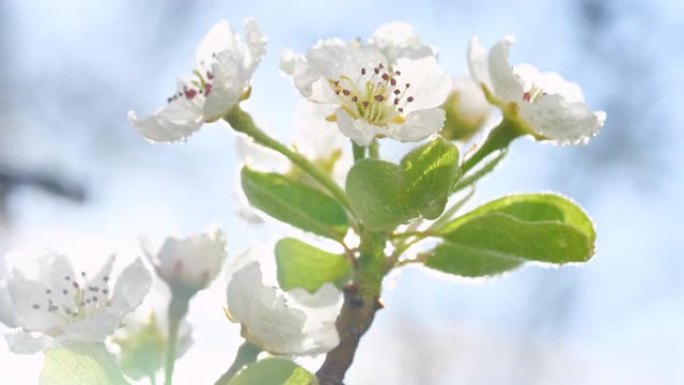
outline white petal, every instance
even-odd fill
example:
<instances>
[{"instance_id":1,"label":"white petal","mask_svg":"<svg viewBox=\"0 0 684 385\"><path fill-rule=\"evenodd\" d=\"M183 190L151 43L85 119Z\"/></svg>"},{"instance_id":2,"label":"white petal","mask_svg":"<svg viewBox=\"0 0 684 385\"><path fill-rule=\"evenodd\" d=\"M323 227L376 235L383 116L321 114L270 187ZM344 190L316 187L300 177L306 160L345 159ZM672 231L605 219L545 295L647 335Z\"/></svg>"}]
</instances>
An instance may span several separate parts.
<instances>
[{"instance_id":1,"label":"white petal","mask_svg":"<svg viewBox=\"0 0 684 385\"><path fill-rule=\"evenodd\" d=\"M63 255L55 253L52 253L40 259L42 260L40 274L41 280L47 285L56 289L65 286L65 282L70 287L73 281L78 278L75 273L70 261ZM15 275L18 273L16 270Z\"/></svg>"},{"instance_id":2,"label":"white petal","mask_svg":"<svg viewBox=\"0 0 684 385\"><path fill-rule=\"evenodd\" d=\"M486 52L479 42L479 40L474 35L469 42L467 58L468 66L470 74L474 81L479 85L483 84L491 90L492 86L491 80L489 74L488 57Z\"/></svg>"},{"instance_id":3,"label":"white petal","mask_svg":"<svg viewBox=\"0 0 684 385\"><path fill-rule=\"evenodd\" d=\"M263 279L258 262L252 262L235 273L228 286L227 293L228 309L232 319L242 324L244 337L253 343L272 353L279 354L296 354L301 353L303 340L306 336L303 332L306 316L302 311L288 307L283 296L274 288L263 285Z\"/></svg>"},{"instance_id":4,"label":"white petal","mask_svg":"<svg viewBox=\"0 0 684 385\"><path fill-rule=\"evenodd\" d=\"M385 55L391 63L402 57L417 58L434 55L432 48L421 44L419 37L412 25L405 22L391 22L382 25L375 30L372 37L370 38L369 43L377 46Z\"/></svg>"},{"instance_id":5,"label":"white petal","mask_svg":"<svg viewBox=\"0 0 684 385\"><path fill-rule=\"evenodd\" d=\"M542 95L534 103L521 102L519 113L521 118L525 120L536 133L560 144L574 144L583 143L598 133L605 120L605 113L601 111L597 112L590 111L584 103L569 103L559 95Z\"/></svg>"},{"instance_id":6,"label":"white petal","mask_svg":"<svg viewBox=\"0 0 684 385\"><path fill-rule=\"evenodd\" d=\"M88 279L88 287L98 287L101 289L109 289L108 283L110 279L113 266L116 259L116 255L111 255L101 269L92 277Z\"/></svg>"},{"instance_id":7,"label":"white petal","mask_svg":"<svg viewBox=\"0 0 684 385\"><path fill-rule=\"evenodd\" d=\"M205 71L211 68L210 66L213 61L215 56L224 51L233 51L237 50L236 36L228 21L222 20L215 24L207 33L201 42L195 54L195 61L198 68L205 69L201 75L205 76Z\"/></svg>"},{"instance_id":8,"label":"white petal","mask_svg":"<svg viewBox=\"0 0 684 385\"><path fill-rule=\"evenodd\" d=\"M363 119L357 119L355 120L343 110L341 108L336 110L335 114L340 132L354 141L358 146L368 146L373 139L378 135L384 133L384 129L369 123Z\"/></svg>"},{"instance_id":9,"label":"white petal","mask_svg":"<svg viewBox=\"0 0 684 385\"><path fill-rule=\"evenodd\" d=\"M224 51L217 56L217 60L212 67L212 72L214 76L211 90L208 94L203 108L204 120L210 122L219 119L230 109L239 102L241 95L249 84L251 73L244 68L242 64L242 57L236 56L231 51Z\"/></svg>"},{"instance_id":10,"label":"white petal","mask_svg":"<svg viewBox=\"0 0 684 385\"><path fill-rule=\"evenodd\" d=\"M445 111L440 108L429 109L411 112L407 115L404 123L399 125L397 124L390 124L389 129L390 131L389 136L397 140L405 142L414 142L424 139L437 132L441 129L445 119Z\"/></svg>"},{"instance_id":11,"label":"white petal","mask_svg":"<svg viewBox=\"0 0 684 385\"><path fill-rule=\"evenodd\" d=\"M356 42L346 43L339 39L329 39L320 42L315 46L308 50L306 56L306 69L295 70L294 83L302 95L318 103L334 103L337 99L329 84L329 80L337 80L342 76L355 77L360 75L362 67L368 71L381 63L388 63L387 59L376 47L362 46Z\"/></svg>"},{"instance_id":12,"label":"white petal","mask_svg":"<svg viewBox=\"0 0 684 385\"><path fill-rule=\"evenodd\" d=\"M41 333L33 333L20 330L15 330L15 331L5 334L5 337L10 351L17 354L34 354L51 347L55 345L53 339Z\"/></svg>"},{"instance_id":13,"label":"white petal","mask_svg":"<svg viewBox=\"0 0 684 385\"><path fill-rule=\"evenodd\" d=\"M303 153L313 159L328 159L334 151L340 149L344 144L344 138L340 133L335 124L326 118L334 112L333 107L326 105L317 104L305 101L301 101L296 108L296 125L300 131L300 138L297 142L297 148Z\"/></svg>"},{"instance_id":14,"label":"white petal","mask_svg":"<svg viewBox=\"0 0 684 385\"><path fill-rule=\"evenodd\" d=\"M514 43L514 36L507 36L494 45L489 51L488 62L489 74L494 94L500 99L507 101L518 101L522 99L524 90L522 82L515 75L509 62L509 49Z\"/></svg>"},{"instance_id":15,"label":"white petal","mask_svg":"<svg viewBox=\"0 0 684 385\"><path fill-rule=\"evenodd\" d=\"M288 48L286 48L281 55L279 67L284 74L288 76L294 76L298 69L304 69L306 65L306 59L301 55L297 55L295 52Z\"/></svg>"},{"instance_id":16,"label":"white petal","mask_svg":"<svg viewBox=\"0 0 684 385\"><path fill-rule=\"evenodd\" d=\"M122 317L137 307L141 303L151 287L152 279L150 274L138 257L135 262L126 267L119 276L116 282L111 299L111 307L117 310Z\"/></svg>"},{"instance_id":17,"label":"white petal","mask_svg":"<svg viewBox=\"0 0 684 385\"><path fill-rule=\"evenodd\" d=\"M404 96L404 100L409 97L413 97L413 101L403 106L406 113L413 111L437 107L441 105L447 98L452 86L451 79L448 73L442 70L438 65L435 56L430 56L419 59L401 59L397 61L396 68L402 73L398 78L399 82L411 84L409 88Z\"/></svg>"},{"instance_id":18,"label":"white petal","mask_svg":"<svg viewBox=\"0 0 684 385\"><path fill-rule=\"evenodd\" d=\"M249 55L246 65L248 72L252 73L265 54L266 39L259 28L255 21L251 19L248 19L245 25L245 41Z\"/></svg>"},{"instance_id":19,"label":"white petal","mask_svg":"<svg viewBox=\"0 0 684 385\"><path fill-rule=\"evenodd\" d=\"M206 287L220 272L224 260L226 243L224 233L218 228L213 228L205 232L181 239L172 237L167 239L158 254L159 268L165 280L172 285L180 283L200 289Z\"/></svg>"},{"instance_id":20,"label":"white petal","mask_svg":"<svg viewBox=\"0 0 684 385\"><path fill-rule=\"evenodd\" d=\"M296 288L287 292L297 303L310 308L319 308L339 305L342 298L342 293L336 286L331 283L327 283L321 287L318 291L312 294L306 290L301 288Z\"/></svg>"},{"instance_id":21,"label":"white petal","mask_svg":"<svg viewBox=\"0 0 684 385\"><path fill-rule=\"evenodd\" d=\"M563 96L567 103L584 102L584 96L581 88L578 84L565 80L560 74L553 72L540 72L535 66L528 64L518 64L513 69L514 73L524 82L526 91L534 86L542 89L545 94L557 94Z\"/></svg>"},{"instance_id":22,"label":"white petal","mask_svg":"<svg viewBox=\"0 0 684 385\"><path fill-rule=\"evenodd\" d=\"M66 323L63 319L48 311L49 301L50 298L58 299L63 297L60 292L48 297L48 287L41 282L26 279L21 272L15 270L13 274L13 278L8 284L9 289L13 304L14 316L17 326L21 327L29 331L34 331L47 332L51 330L60 328ZM62 280L57 287L61 288L66 286L64 279L65 275L64 271L58 271L59 276ZM38 305L38 309L34 309L34 305ZM60 263L55 266L64 266Z\"/></svg>"},{"instance_id":23,"label":"white petal","mask_svg":"<svg viewBox=\"0 0 684 385\"><path fill-rule=\"evenodd\" d=\"M84 319L69 325L64 329L63 333L55 337L55 343L63 343L76 341L81 342L90 342L95 343L104 341L108 337L113 334L116 328L120 326L124 315L116 308L113 307L103 312L99 313L94 316Z\"/></svg>"},{"instance_id":24,"label":"white petal","mask_svg":"<svg viewBox=\"0 0 684 385\"><path fill-rule=\"evenodd\" d=\"M140 120L134 111L129 111L128 117L131 124L142 135L148 139L159 142L170 142L182 139L190 135L199 129L203 123L203 116L204 96L197 94L191 100L182 95L156 111L155 113ZM179 80L178 89L177 93L183 93L185 87L189 84L187 80Z\"/></svg>"},{"instance_id":25,"label":"white petal","mask_svg":"<svg viewBox=\"0 0 684 385\"><path fill-rule=\"evenodd\" d=\"M458 97L456 103L456 107L459 114L466 119L476 121L483 120L493 112L493 107L488 103L480 86L469 77L455 77L452 82L452 92L457 93Z\"/></svg>"}]
</instances>

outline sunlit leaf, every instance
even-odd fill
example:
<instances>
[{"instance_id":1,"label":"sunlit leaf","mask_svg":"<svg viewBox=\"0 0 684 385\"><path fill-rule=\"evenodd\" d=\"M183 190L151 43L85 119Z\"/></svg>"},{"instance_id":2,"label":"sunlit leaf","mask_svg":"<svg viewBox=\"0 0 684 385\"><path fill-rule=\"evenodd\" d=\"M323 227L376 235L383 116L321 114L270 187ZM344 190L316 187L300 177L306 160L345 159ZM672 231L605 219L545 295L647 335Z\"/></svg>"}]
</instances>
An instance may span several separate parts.
<instances>
[{"instance_id":1,"label":"sunlit leaf","mask_svg":"<svg viewBox=\"0 0 684 385\"><path fill-rule=\"evenodd\" d=\"M128 385L116 363L114 357L106 350L102 344L82 343L76 343L65 346L51 349L45 352L45 361L40 376L40 385Z\"/></svg>"},{"instance_id":2,"label":"sunlit leaf","mask_svg":"<svg viewBox=\"0 0 684 385\"><path fill-rule=\"evenodd\" d=\"M325 251L293 238L285 238L276 243L275 250L278 272L278 280L283 290L290 290L296 288L302 288L311 293L316 293L325 283L332 283L340 287L349 279L352 267L350 261L346 256Z\"/></svg>"}]
</instances>

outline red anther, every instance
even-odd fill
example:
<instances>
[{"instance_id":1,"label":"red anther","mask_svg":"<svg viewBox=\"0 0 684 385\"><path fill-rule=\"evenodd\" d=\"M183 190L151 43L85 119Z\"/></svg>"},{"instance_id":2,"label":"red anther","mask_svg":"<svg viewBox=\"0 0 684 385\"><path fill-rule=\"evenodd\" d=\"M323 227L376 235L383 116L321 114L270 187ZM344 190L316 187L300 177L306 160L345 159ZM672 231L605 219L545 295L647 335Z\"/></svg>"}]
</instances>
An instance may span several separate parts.
<instances>
[{"instance_id":1,"label":"red anther","mask_svg":"<svg viewBox=\"0 0 684 385\"><path fill-rule=\"evenodd\" d=\"M189 100L193 99L197 94L197 91L193 89L189 89L186 87L183 92L184 92L185 97Z\"/></svg>"},{"instance_id":2,"label":"red anther","mask_svg":"<svg viewBox=\"0 0 684 385\"><path fill-rule=\"evenodd\" d=\"M531 96L530 92L524 92L523 96L523 100L529 102L530 102L531 98Z\"/></svg>"}]
</instances>

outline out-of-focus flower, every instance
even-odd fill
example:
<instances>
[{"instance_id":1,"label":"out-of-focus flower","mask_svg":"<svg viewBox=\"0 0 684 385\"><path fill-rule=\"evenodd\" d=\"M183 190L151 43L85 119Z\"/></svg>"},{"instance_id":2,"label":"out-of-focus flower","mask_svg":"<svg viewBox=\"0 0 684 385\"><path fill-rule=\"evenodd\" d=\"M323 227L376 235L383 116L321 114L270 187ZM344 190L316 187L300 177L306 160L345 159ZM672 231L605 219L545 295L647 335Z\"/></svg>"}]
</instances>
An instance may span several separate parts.
<instances>
[{"instance_id":1,"label":"out-of-focus flower","mask_svg":"<svg viewBox=\"0 0 684 385\"><path fill-rule=\"evenodd\" d=\"M493 108L487 101L479 85L473 81L470 77L465 76L454 78L451 92L443 106L446 113L446 118L441 135L449 140L468 140L484 127L490 116L492 116Z\"/></svg>"},{"instance_id":2,"label":"out-of-focus flower","mask_svg":"<svg viewBox=\"0 0 684 385\"><path fill-rule=\"evenodd\" d=\"M192 297L195 293L207 287L216 277L221 270L226 253L225 249L226 245L225 235L221 229L213 228L201 233L184 238L168 237L157 252L152 251L150 246L146 240L143 241L143 250L154 266L158 276L166 282L173 294L188 298Z\"/></svg>"},{"instance_id":3,"label":"out-of-focus flower","mask_svg":"<svg viewBox=\"0 0 684 385\"><path fill-rule=\"evenodd\" d=\"M409 33L393 39L385 32L396 27L380 27L368 44L357 40L348 43L338 39L321 40L304 55L285 54L281 63L282 70L293 78L293 82L303 96L314 102L334 106L336 111L328 118L336 121L341 132L359 145L366 146L376 137L387 137L406 142L419 141L437 132L444 122L444 111L439 107L445 100L451 87L448 75L438 67L432 50L417 43L417 35L414 39ZM398 29L411 28L404 25Z\"/></svg>"},{"instance_id":4,"label":"out-of-focus flower","mask_svg":"<svg viewBox=\"0 0 684 385\"><path fill-rule=\"evenodd\" d=\"M6 335L11 350L16 353L29 354L71 342L85 342L96 343L104 341L119 325L124 316L136 308L149 291L152 277L139 259L126 267L121 273L111 290L111 273L115 258L111 256L106 264L92 277L83 272L76 275L69 260L61 255L50 255L45 258L40 278L36 280L28 280L21 271L15 269L8 286L14 303L15 321L19 329Z\"/></svg>"},{"instance_id":5,"label":"out-of-focus flower","mask_svg":"<svg viewBox=\"0 0 684 385\"><path fill-rule=\"evenodd\" d=\"M244 42L232 29L226 21L222 21L213 26L199 45L195 57L196 67L192 75L183 76L179 79L176 93L169 98L166 105L144 119L139 119L134 111L129 111L129 121L142 135L151 140L161 142L175 141L186 137L196 131L206 122L212 122L220 118L231 108L238 103L249 88L249 84L253 73L265 52L265 40L254 20L248 20L245 25Z\"/></svg>"},{"instance_id":6,"label":"out-of-focus flower","mask_svg":"<svg viewBox=\"0 0 684 385\"><path fill-rule=\"evenodd\" d=\"M251 343L273 354L300 355L313 355L328 352L339 344L339 338L335 325L341 297L340 291L333 284L326 284L317 292L312 295L298 289L287 293L276 287L265 284L259 259L264 256L250 255L264 250L252 249L246 255L247 261L232 274L227 291L227 314L232 321L241 324L243 337Z\"/></svg>"},{"instance_id":7,"label":"out-of-focus flower","mask_svg":"<svg viewBox=\"0 0 684 385\"><path fill-rule=\"evenodd\" d=\"M509 48L514 42L513 36L508 36L494 45L487 54L474 36L471 40L468 53L468 62L471 75L475 81L483 86L491 101L500 107L505 115L520 124L522 130L540 140L549 140L561 144L576 144L586 142L598 132L605 122L606 114L602 111L591 111L585 103L581 88L577 84L564 80L558 73L550 72L542 73L532 65L524 64L513 67L509 64Z\"/></svg>"}]
</instances>

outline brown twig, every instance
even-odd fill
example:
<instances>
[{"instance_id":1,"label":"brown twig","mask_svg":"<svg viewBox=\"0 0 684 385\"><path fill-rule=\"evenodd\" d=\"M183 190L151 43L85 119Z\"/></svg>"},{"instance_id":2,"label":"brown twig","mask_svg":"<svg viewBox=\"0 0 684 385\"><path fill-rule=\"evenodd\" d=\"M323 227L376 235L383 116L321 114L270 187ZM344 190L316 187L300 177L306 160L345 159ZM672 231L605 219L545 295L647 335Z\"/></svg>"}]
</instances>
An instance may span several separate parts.
<instances>
[{"instance_id":1,"label":"brown twig","mask_svg":"<svg viewBox=\"0 0 684 385\"><path fill-rule=\"evenodd\" d=\"M360 293L357 286L351 284L344 289L344 302L340 314L337 319L336 324L340 337L340 344L328 353L322 366L316 373L320 385L344 385L343 381L346 373L352 364L357 349L361 338L370 327L374 319L376 311L383 307L378 298L364 298Z\"/></svg>"}]
</instances>

